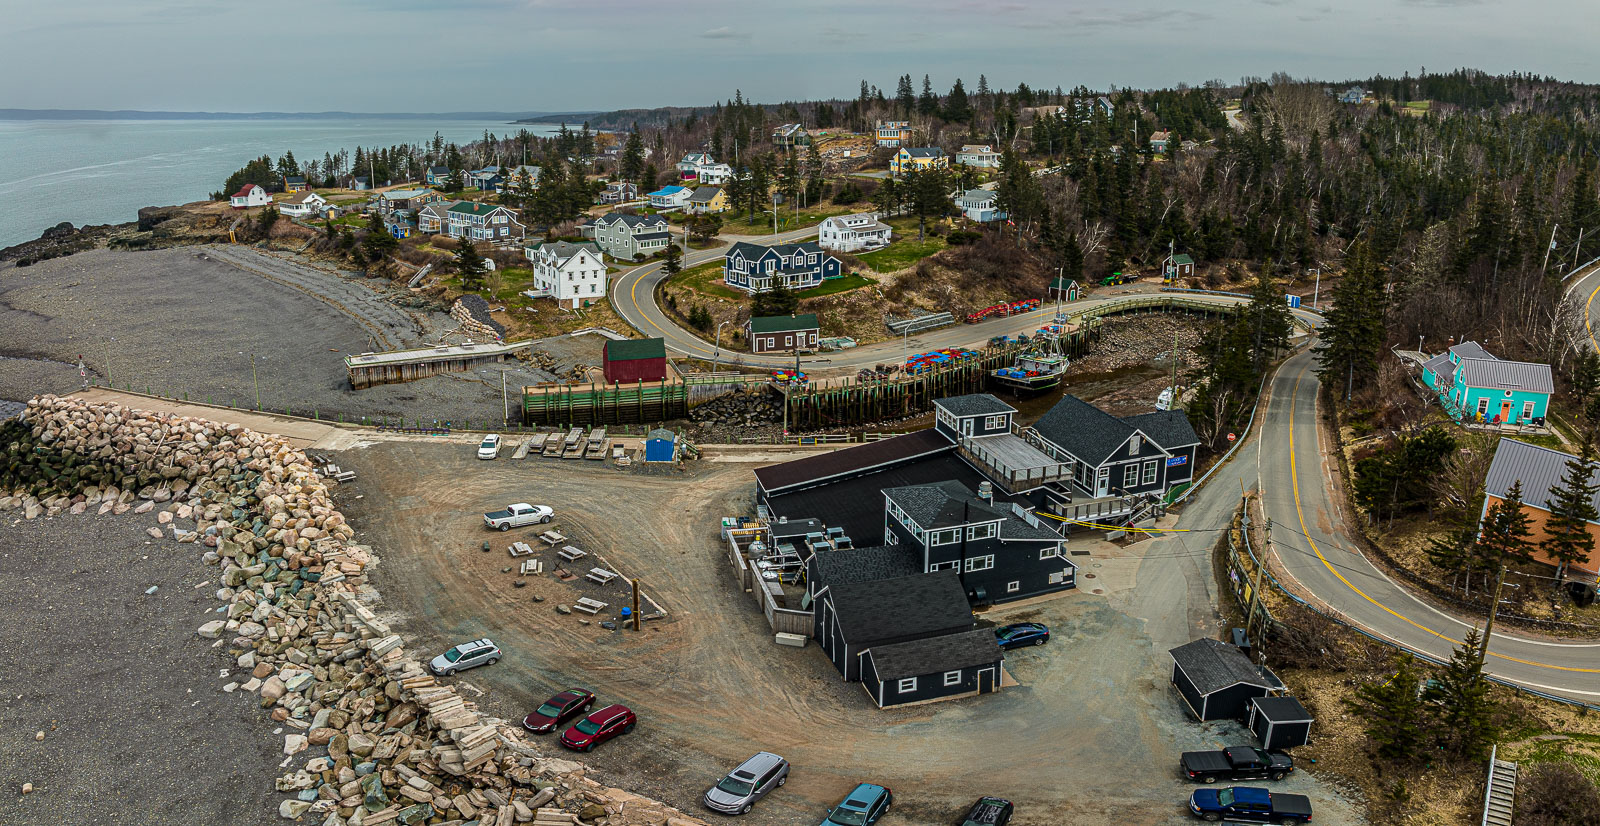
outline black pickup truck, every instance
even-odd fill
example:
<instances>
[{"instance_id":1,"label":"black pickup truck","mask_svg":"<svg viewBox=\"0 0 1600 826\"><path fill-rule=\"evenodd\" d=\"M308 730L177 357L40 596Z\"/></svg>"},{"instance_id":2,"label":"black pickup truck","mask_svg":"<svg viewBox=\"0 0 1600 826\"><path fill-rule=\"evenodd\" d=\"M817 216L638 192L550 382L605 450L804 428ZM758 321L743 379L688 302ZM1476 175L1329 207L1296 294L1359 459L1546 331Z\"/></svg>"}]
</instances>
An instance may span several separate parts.
<instances>
[{"instance_id":1,"label":"black pickup truck","mask_svg":"<svg viewBox=\"0 0 1600 826\"><path fill-rule=\"evenodd\" d=\"M1189 752L1182 754L1180 760L1182 770L1187 779L1207 783L1213 783L1219 780L1268 779L1280 780L1295 769L1290 755L1280 752L1270 752L1247 746L1236 746L1217 751Z\"/></svg>"}]
</instances>

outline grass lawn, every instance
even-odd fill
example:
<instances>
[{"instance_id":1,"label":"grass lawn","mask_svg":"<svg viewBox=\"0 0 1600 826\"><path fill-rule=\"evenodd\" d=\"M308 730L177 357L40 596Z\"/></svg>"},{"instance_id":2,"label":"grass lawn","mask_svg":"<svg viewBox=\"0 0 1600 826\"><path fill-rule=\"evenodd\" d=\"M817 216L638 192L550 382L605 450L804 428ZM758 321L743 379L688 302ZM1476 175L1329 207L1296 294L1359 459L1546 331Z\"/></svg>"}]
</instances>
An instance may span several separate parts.
<instances>
[{"instance_id":1,"label":"grass lawn","mask_svg":"<svg viewBox=\"0 0 1600 826\"><path fill-rule=\"evenodd\" d=\"M862 276L853 274L838 278L824 281L821 285L795 294L801 298L812 298L854 290L875 283Z\"/></svg>"},{"instance_id":2,"label":"grass lawn","mask_svg":"<svg viewBox=\"0 0 1600 826\"><path fill-rule=\"evenodd\" d=\"M877 272L894 272L905 268L945 248L946 244L944 239L930 234L924 241L916 241L913 235L903 240L896 241L884 249L854 256Z\"/></svg>"},{"instance_id":3,"label":"grass lawn","mask_svg":"<svg viewBox=\"0 0 1600 826\"><path fill-rule=\"evenodd\" d=\"M848 214L854 210L851 206L830 203L800 210L798 217L792 208L780 205L778 215L778 232L813 226L830 216ZM731 212L723 215L724 221L722 231L729 234L750 235L771 234L773 226L771 211L757 211L753 216L740 214L736 216Z\"/></svg>"},{"instance_id":4,"label":"grass lawn","mask_svg":"<svg viewBox=\"0 0 1600 826\"><path fill-rule=\"evenodd\" d=\"M705 296L741 300L746 298L745 294L719 283L722 277L723 265L722 261L713 261L686 270L673 277L668 283Z\"/></svg>"},{"instance_id":5,"label":"grass lawn","mask_svg":"<svg viewBox=\"0 0 1600 826\"><path fill-rule=\"evenodd\" d=\"M1425 112L1431 110L1431 100L1426 100L1422 101L1409 101L1403 105L1405 109L1418 112Z\"/></svg>"}]
</instances>

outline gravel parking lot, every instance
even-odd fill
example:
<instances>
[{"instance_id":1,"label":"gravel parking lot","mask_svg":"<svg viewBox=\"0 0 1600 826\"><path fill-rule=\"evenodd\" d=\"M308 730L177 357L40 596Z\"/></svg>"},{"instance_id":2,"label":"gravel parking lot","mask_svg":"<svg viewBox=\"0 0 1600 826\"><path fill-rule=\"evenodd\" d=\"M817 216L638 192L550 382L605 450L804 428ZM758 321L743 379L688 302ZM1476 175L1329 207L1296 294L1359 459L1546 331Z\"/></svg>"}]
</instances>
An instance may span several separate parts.
<instances>
[{"instance_id":1,"label":"gravel parking lot","mask_svg":"<svg viewBox=\"0 0 1600 826\"><path fill-rule=\"evenodd\" d=\"M496 714L516 719L559 688L579 684L636 709L639 730L583 758L610 781L692 811L704 786L755 749L777 750L796 765L790 783L743 820L755 825L808 822L860 780L884 783L896 791L897 807L885 825L954 821L959 809L981 794L1003 795L1018 803L1017 824L1104 823L1177 824L1190 820L1182 805L1190 788L1175 775L1178 752L1244 741L1236 726L1199 726L1187 719L1168 683L1166 648L1204 632L1213 623L1205 548L1167 545L1149 560L1075 558L1089 574L1082 590L1037 605L990 612L996 622L1043 620L1055 630L1049 646L1008 654L1006 667L1023 685L986 697L888 711L873 708L858 684L844 684L815 646L798 650L776 646L754 601L736 589L715 538L717 517L748 510L751 464L704 463L668 477L560 460L478 462L467 445L405 442L346 451L339 464L358 470L361 480L341 493L341 506L384 559L375 576L387 611L422 651L488 634L508 652L504 662L460 677L487 692L480 702ZM505 546L521 537L541 549L540 558L556 562L529 530L500 533L483 529L480 513L508 502L529 500L556 508L555 527L585 549L597 550L664 604L671 616L639 633L606 631L554 611L553 604L580 595L576 588L546 579L518 589ZM1340 825L1361 822L1333 791L1302 772L1278 788L1311 793L1318 802L1318 821Z\"/></svg>"},{"instance_id":2,"label":"gravel parking lot","mask_svg":"<svg viewBox=\"0 0 1600 826\"><path fill-rule=\"evenodd\" d=\"M282 412L286 405L303 414L383 417L481 423L502 418L501 368L507 369L507 387L549 379L550 375L514 362L358 391L350 390L343 357L382 348L378 335L398 346L416 346L456 326L445 314L399 306L373 290L363 279L344 277L246 248L189 247L141 252L95 250L22 268L0 267L0 399L23 400L42 392L61 393L81 385L75 365L82 355L94 377L103 382L108 366L115 385L222 404L253 405L258 381L263 408ZM599 364L600 338L587 336L550 343L558 365L575 361Z\"/></svg>"},{"instance_id":3,"label":"gravel parking lot","mask_svg":"<svg viewBox=\"0 0 1600 826\"><path fill-rule=\"evenodd\" d=\"M24 521L8 513L0 540L0 698L0 824L222 824L250 826L280 823L273 784L282 755L269 731L275 726L246 694L222 694L220 672L235 664L194 633L216 604L214 586L195 588L216 574L199 561L197 546L153 541L143 531L155 521L147 516L65 516ZM20 794L22 783L33 783L32 794Z\"/></svg>"}]
</instances>

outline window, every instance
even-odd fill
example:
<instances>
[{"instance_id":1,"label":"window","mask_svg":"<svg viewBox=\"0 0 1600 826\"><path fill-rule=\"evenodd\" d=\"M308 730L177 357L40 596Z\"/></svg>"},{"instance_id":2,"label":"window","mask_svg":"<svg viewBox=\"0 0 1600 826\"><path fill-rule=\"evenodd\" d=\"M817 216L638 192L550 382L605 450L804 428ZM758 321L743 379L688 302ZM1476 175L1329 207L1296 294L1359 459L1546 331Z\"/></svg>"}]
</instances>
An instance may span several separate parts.
<instances>
[{"instance_id":1,"label":"window","mask_svg":"<svg viewBox=\"0 0 1600 826\"><path fill-rule=\"evenodd\" d=\"M1155 483L1157 476L1158 460L1151 460L1144 463L1142 484L1149 485Z\"/></svg>"},{"instance_id":2,"label":"window","mask_svg":"<svg viewBox=\"0 0 1600 826\"><path fill-rule=\"evenodd\" d=\"M784 342L785 346L793 346L793 335L785 335L785 339Z\"/></svg>"},{"instance_id":3,"label":"window","mask_svg":"<svg viewBox=\"0 0 1600 826\"><path fill-rule=\"evenodd\" d=\"M1005 415L994 415L986 417L984 426L986 430L993 430L1005 427L1006 419Z\"/></svg>"},{"instance_id":4,"label":"window","mask_svg":"<svg viewBox=\"0 0 1600 826\"><path fill-rule=\"evenodd\" d=\"M1006 586L1007 593L1017 593L1020 589L1020 581L1011 581Z\"/></svg>"},{"instance_id":5,"label":"window","mask_svg":"<svg viewBox=\"0 0 1600 826\"><path fill-rule=\"evenodd\" d=\"M1487 412L1489 401L1486 397L1478 400L1477 411L1481 416Z\"/></svg>"},{"instance_id":6,"label":"window","mask_svg":"<svg viewBox=\"0 0 1600 826\"><path fill-rule=\"evenodd\" d=\"M1134 486L1138 483L1139 473L1139 467L1137 463L1131 463L1125 466L1124 472L1123 487L1128 488Z\"/></svg>"},{"instance_id":7,"label":"window","mask_svg":"<svg viewBox=\"0 0 1600 826\"><path fill-rule=\"evenodd\" d=\"M965 565L966 572L972 572L992 569L994 566L994 555L989 555L967 558Z\"/></svg>"},{"instance_id":8,"label":"window","mask_svg":"<svg viewBox=\"0 0 1600 826\"><path fill-rule=\"evenodd\" d=\"M1046 546L1040 550L1039 560L1047 560L1059 556L1061 549L1059 546Z\"/></svg>"},{"instance_id":9,"label":"window","mask_svg":"<svg viewBox=\"0 0 1600 826\"><path fill-rule=\"evenodd\" d=\"M943 685L947 687L957 685L961 682L961 671L958 670L954 671L945 672L943 676Z\"/></svg>"},{"instance_id":10,"label":"window","mask_svg":"<svg viewBox=\"0 0 1600 826\"><path fill-rule=\"evenodd\" d=\"M1130 450L1130 455L1137 455L1139 452L1141 444L1141 439L1138 434L1134 434L1129 440Z\"/></svg>"},{"instance_id":11,"label":"window","mask_svg":"<svg viewBox=\"0 0 1600 826\"><path fill-rule=\"evenodd\" d=\"M967 529L968 539L973 540L993 538L997 534L998 526L994 523L988 523L986 524L971 526Z\"/></svg>"},{"instance_id":12,"label":"window","mask_svg":"<svg viewBox=\"0 0 1600 826\"><path fill-rule=\"evenodd\" d=\"M952 561L941 563L934 563L929 566L929 572L935 572L946 569L955 570L959 570L961 563L958 561Z\"/></svg>"},{"instance_id":13,"label":"window","mask_svg":"<svg viewBox=\"0 0 1600 826\"><path fill-rule=\"evenodd\" d=\"M906 678L898 680L897 693L906 693L916 691L918 679L914 677L910 678Z\"/></svg>"},{"instance_id":14,"label":"window","mask_svg":"<svg viewBox=\"0 0 1600 826\"><path fill-rule=\"evenodd\" d=\"M959 541L960 533L960 528L954 529L946 529L933 532L930 545L940 545L953 544Z\"/></svg>"}]
</instances>

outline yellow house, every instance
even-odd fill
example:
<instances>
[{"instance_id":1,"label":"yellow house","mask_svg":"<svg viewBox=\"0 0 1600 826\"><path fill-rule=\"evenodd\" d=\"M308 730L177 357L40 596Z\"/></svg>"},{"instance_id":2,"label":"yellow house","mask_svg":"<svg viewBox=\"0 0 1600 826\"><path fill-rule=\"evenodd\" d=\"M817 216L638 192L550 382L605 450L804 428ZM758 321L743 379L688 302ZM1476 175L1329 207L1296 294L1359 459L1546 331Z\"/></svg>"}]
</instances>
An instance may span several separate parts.
<instances>
[{"instance_id":1,"label":"yellow house","mask_svg":"<svg viewBox=\"0 0 1600 826\"><path fill-rule=\"evenodd\" d=\"M921 171L933 169L949 169L949 158L940 147L901 147L890 159L890 170L892 174L899 175L914 169Z\"/></svg>"},{"instance_id":2,"label":"yellow house","mask_svg":"<svg viewBox=\"0 0 1600 826\"><path fill-rule=\"evenodd\" d=\"M725 190L721 187L709 186L696 187L684 211L690 214L715 214L728 211L731 206L730 200Z\"/></svg>"}]
</instances>

